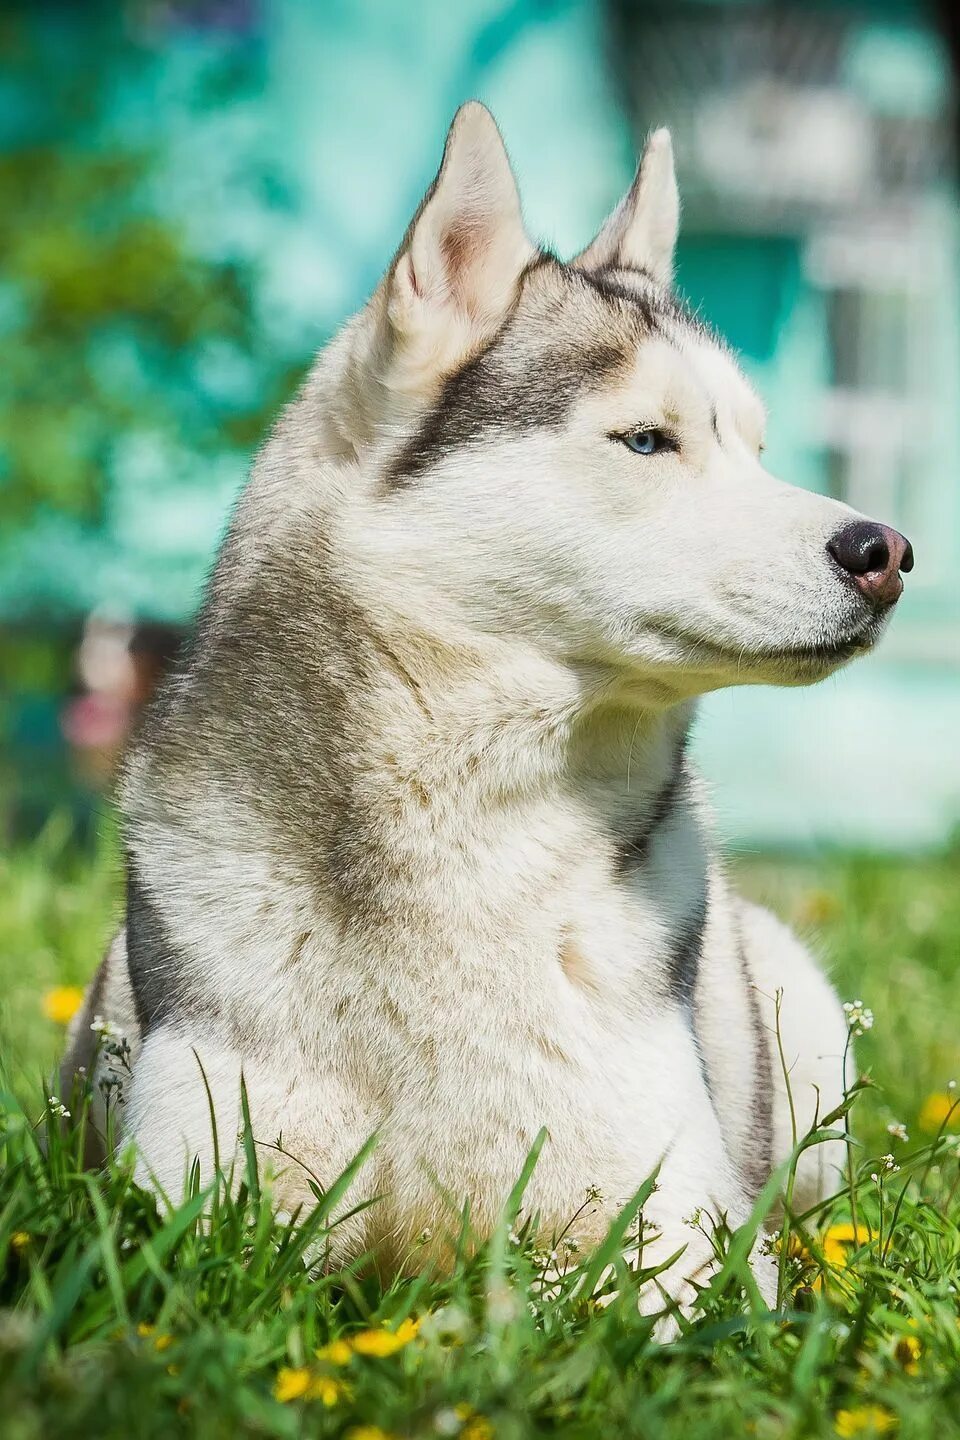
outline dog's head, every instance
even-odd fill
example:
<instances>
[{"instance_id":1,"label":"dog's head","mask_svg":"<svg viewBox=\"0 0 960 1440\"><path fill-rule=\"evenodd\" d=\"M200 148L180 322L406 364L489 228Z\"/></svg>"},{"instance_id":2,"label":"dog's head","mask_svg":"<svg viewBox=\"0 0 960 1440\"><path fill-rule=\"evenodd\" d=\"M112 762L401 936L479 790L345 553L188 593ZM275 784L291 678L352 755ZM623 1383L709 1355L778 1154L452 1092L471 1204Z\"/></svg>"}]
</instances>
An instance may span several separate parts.
<instances>
[{"instance_id":1,"label":"dog's head","mask_svg":"<svg viewBox=\"0 0 960 1440\"><path fill-rule=\"evenodd\" d=\"M735 682L813 682L874 643L913 563L905 538L833 500L787 485L763 468L764 407L727 349L670 294L679 209L669 134L661 129L650 138L631 189L586 250L566 265L533 245L524 231L515 183L497 128L486 110L474 103L457 113L439 172L376 295L351 333L345 379L350 415L340 423L371 481L378 545L398 576L411 578L476 628L522 635L565 663L613 667L650 697L669 701Z\"/></svg>"}]
</instances>

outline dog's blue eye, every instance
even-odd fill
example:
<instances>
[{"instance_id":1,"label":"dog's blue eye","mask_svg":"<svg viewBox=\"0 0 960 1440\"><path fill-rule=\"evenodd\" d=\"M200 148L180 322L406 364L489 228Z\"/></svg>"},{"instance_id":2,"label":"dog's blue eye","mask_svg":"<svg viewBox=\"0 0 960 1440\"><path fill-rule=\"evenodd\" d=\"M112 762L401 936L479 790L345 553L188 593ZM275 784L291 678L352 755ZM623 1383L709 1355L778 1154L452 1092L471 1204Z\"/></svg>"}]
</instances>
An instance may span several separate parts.
<instances>
[{"instance_id":1,"label":"dog's blue eye","mask_svg":"<svg viewBox=\"0 0 960 1440\"><path fill-rule=\"evenodd\" d=\"M676 443L672 436L661 430L654 428L645 428L621 437L625 445L635 453L643 455L653 455L668 450L676 450Z\"/></svg>"}]
</instances>

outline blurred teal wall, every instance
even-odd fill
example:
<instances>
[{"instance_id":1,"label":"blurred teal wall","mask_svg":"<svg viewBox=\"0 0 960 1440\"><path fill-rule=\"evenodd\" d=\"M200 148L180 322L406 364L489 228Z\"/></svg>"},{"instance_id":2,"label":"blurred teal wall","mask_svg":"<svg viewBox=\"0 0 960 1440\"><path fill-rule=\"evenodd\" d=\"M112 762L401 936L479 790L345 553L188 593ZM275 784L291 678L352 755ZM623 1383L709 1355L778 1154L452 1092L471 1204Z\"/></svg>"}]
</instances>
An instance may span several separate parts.
<instances>
[{"instance_id":1,"label":"blurred teal wall","mask_svg":"<svg viewBox=\"0 0 960 1440\"><path fill-rule=\"evenodd\" d=\"M709 142L693 75L709 73L704 6L602 6L582 0L392 4L377 0L319 6L296 0L224 4L22 12L11 33L18 42L0 83L0 134L14 166L4 182L26 198L19 227L9 204L0 232L8 262L0 278L0 332L40 360L0 384L0 495L6 519L0 539L0 617L23 624L75 618L91 610L172 620L188 618L256 438L315 350L371 291L437 165L448 120L461 101L478 95L497 113L516 165L531 231L565 254L588 239L629 180L640 133L652 121L674 125L688 209L677 279L693 304L738 346L771 406L770 468L812 488L835 489L836 462L810 424L831 385L831 292L815 274L821 252L835 265L844 237L811 209L763 213L747 193L733 218L709 193ZM919 564L881 654L811 692L736 691L708 700L696 742L727 834L746 843L848 842L891 847L938 843L960 820L960 611L954 576L960 557L956 197L944 172L913 193L912 210L890 223L908 230L921 210L936 249L938 324L930 324L929 442L913 473L885 478L881 440L875 497L858 469L864 505L912 532ZM921 119L943 104L947 68L935 38L910 5L889 19L864 6L860 28L846 28L837 72L843 124L855 99L865 114L911 106ZM750 107L757 76L728 72L728 93ZM724 95L712 114L718 133L732 112ZM96 266L111 245L113 290ZM41 389L45 404L31 420L25 397ZM660 70L679 76L676 90L656 89ZM27 187L32 154L45 183ZM130 224L156 221L150 242ZM38 473L19 481L18 454ZM44 88L58 103L38 108ZM66 95L55 83L76 76Z\"/></svg>"}]
</instances>

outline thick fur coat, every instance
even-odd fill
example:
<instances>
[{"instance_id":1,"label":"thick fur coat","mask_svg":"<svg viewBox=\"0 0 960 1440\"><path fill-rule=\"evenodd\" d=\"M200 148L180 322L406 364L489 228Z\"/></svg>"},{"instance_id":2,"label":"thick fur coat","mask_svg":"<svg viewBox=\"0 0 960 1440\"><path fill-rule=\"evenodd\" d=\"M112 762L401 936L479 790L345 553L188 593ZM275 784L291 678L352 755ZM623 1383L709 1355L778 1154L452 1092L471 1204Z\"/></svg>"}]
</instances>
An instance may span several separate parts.
<instances>
[{"instance_id":1,"label":"thick fur coat","mask_svg":"<svg viewBox=\"0 0 960 1440\"><path fill-rule=\"evenodd\" d=\"M684 1221L701 1206L738 1224L791 1141L786 1089L773 1035L775 995L800 1127L840 1096L846 1025L834 995L804 948L773 918L731 894L685 749L696 696L725 684L814 682L875 641L893 593L888 554L883 600L830 552L831 539L857 519L842 504L778 482L762 467L763 409L730 355L670 294L679 209L668 134L652 136L632 188L585 253L565 264L528 240L507 156L488 112L470 104L454 120L439 174L373 299L326 350L261 452L216 565L192 646L157 698L129 758L122 793L128 864L127 918L93 985L67 1067L90 1059L90 1022L98 1012L126 1031L133 1055L121 1123L138 1148L142 1175L175 1196L195 1154L211 1176L210 1090L227 1159L238 1128L241 1071L264 1166L285 1209L311 1203L310 1178L329 1184L376 1131L378 1141L348 1200L381 1197L334 1232L335 1260L371 1251L386 1272L442 1256L464 1199L479 1233L491 1226L541 1127L549 1133L525 1198L546 1239L568 1226L587 1245L658 1164L644 1264L684 1252L662 1284L682 1302L710 1269L710 1244ZM831 1146L808 1154L799 1177L805 1204L831 1182ZM762 1290L774 1293L768 1261L756 1258Z\"/></svg>"}]
</instances>

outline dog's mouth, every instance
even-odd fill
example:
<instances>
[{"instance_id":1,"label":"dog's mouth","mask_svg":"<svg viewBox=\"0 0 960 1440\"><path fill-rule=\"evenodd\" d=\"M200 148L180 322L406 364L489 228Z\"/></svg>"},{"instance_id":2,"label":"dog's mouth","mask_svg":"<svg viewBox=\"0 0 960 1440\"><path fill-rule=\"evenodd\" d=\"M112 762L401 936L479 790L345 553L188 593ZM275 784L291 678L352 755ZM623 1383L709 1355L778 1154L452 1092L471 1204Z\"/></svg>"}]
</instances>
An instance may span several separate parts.
<instances>
[{"instance_id":1,"label":"dog's mouth","mask_svg":"<svg viewBox=\"0 0 960 1440\"><path fill-rule=\"evenodd\" d=\"M818 678L830 673L859 655L867 653L873 646L876 636L866 632L856 637L838 642L749 653L744 657L747 664L775 670L779 672L792 672L797 679Z\"/></svg>"},{"instance_id":2,"label":"dog's mouth","mask_svg":"<svg viewBox=\"0 0 960 1440\"><path fill-rule=\"evenodd\" d=\"M800 683L821 678L853 659L870 651L883 630L883 617L874 617L854 631L838 637L828 637L811 644L770 647L737 646L669 623L659 622L652 628L657 637L684 649L684 663L696 669L720 669L750 675L758 673L787 682Z\"/></svg>"}]
</instances>

